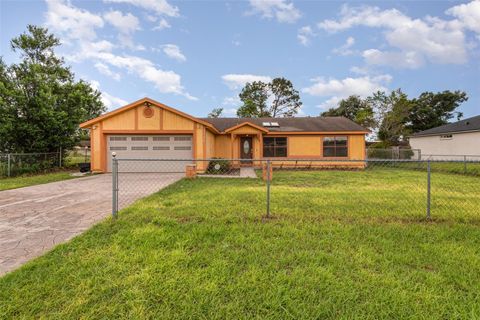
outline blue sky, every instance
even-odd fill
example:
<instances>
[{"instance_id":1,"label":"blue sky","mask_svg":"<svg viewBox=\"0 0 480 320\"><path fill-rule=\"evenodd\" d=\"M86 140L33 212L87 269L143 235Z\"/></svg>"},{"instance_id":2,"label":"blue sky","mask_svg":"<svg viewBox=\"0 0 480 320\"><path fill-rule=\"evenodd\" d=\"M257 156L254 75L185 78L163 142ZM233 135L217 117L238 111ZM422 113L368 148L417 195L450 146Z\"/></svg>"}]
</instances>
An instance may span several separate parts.
<instances>
[{"instance_id":1,"label":"blue sky","mask_svg":"<svg viewBox=\"0 0 480 320\"><path fill-rule=\"evenodd\" d=\"M260 1L200 1L128 0L80 1L53 0L24 1L2 0L0 4L0 53L8 64L19 58L9 50L9 40L25 31L27 23L46 26L63 41L58 53L64 55L78 78L89 81L102 92L104 101L111 110L145 95L196 116L205 116L214 107L225 107L225 116L232 116L239 105L238 93L246 81L270 79L279 76L289 78L300 92L303 104L301 115L317 115L327 107L334 106L338 100L352 94L367 96L373 91L402 88L411 98L424 91L465 90L470 98L460 109L467 116L480 115L480 1L369 2L305 1L278 0Z\"/></svg>"}]
</instances>

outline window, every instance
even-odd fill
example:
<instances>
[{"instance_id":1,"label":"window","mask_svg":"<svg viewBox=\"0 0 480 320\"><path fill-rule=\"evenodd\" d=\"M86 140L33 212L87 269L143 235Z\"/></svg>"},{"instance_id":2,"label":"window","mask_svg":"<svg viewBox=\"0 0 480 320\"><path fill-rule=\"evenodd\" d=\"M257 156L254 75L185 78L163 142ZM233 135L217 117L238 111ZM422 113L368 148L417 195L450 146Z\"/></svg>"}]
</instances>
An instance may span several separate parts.
<instances>
[{"instance_id":1,"label":"window","mask_svg":"<svg viewBox=\"0 0 480 320\"><path fill-rule=\"evenodd\" d=\"M148 147L146 146L132 146L131 149L133 151L141 151L148 150Z\"/></svg>"},{"instance_id":2,"label":"window","mask_svg":"<svg viewBox=\"0 0 480 320\"><path fill-rule=\"evenodd\" d=\"M446 135L442 135L440 136L440 140L451 140L453 138L452 134L448 134Z\"/></svg>"},{"instance_id":3,"label":"window","mask_svg":"<svg viewBox=\"0 0 480 320\"><path fill-rule=\"evenodd\" d=\"M153 146L153 150L170 150L170 147L168 146Z\"/></svg>"},{"instance_id":4,"label":"window","mask_svg":"<svg viewBox=\"0 0 480 320\"><path fill-rule=\"evenodd\" d=\"M126 146L124 147L119 146L115 147L114 146L110 147L111 152L112 151L116 151L127 150L127 147Z\"/></svg>"},{"instance_id":5,"label":"window","mask_svg":"<svg viewBox=\"0 0 480 320\"><path fill-rule=\"evenodd\" d=\"M263 140L263 156L266 157L287 157L287 138L285 137L265 137Z\"/></svg>"},{"instance_id":6,"label":"window","mask_svg":"<svg viewBox=\"0 0 480 320\"><path fill-rule=\"evenodd\" d=\"M323 156L326 157L348 157L348 138L345 136L337 136L333 137L324 137L323 140Z\"/></svg>"},{"instance_id":7,"label":"window","mask_svg":"<svg viewBox=\"0 0 480 320\"><path fill-rule=\"evenodd\" d=\"M140 136L141 137L131 137L131 141L148 141L148 137L144 137Z\"/></svg>"}]
</instances>

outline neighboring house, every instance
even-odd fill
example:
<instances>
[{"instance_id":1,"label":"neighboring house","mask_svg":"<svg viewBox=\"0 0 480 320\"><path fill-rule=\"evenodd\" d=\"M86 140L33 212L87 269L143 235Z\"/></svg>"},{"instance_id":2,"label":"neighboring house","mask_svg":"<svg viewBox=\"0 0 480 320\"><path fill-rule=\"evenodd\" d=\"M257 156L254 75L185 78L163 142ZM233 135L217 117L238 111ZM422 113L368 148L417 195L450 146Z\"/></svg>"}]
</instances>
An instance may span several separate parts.
<instances>
[{"instance_id":1,"label":"neighboring house","mask_svg":"<svg viewBox=\"0 0 480 320\"><path fill-rule=\"evenodd\" d=\"M111 172L111 153L116 152L117 158L188 159L208 159L213 158L242 159L241 163L236 160L235 164L259 166L258 160L266 158L287 160L294 159L365 160L365 135L368 131L352 121L342 117L261 118L197 118L148 98L145 98L80 124L81 128L90 129L91 145L91 171ZM130 162L125 170L138 172L153 170L144 162ZM364 162L335 162L335 165L363 167ZM197 171L206 170L207 162L197 161ZM180 170L172 164L168 168L166 163L163 170ZM323 165L333 165L324 161Z\"/></svg>"},{"instance_id":2,"label":"neighboring house","mask_svg":"<svg viewBox=\"0 0 480 320\"><path fill-rule=\"evenodd\" d=\"M477 116L456 122L419 132L409 138L410 146L414 149L420 149L422 155L440 155L445 156L449 155L453 156L466 155L480 155L480 116Z\"/></svg>"}]
</instances>

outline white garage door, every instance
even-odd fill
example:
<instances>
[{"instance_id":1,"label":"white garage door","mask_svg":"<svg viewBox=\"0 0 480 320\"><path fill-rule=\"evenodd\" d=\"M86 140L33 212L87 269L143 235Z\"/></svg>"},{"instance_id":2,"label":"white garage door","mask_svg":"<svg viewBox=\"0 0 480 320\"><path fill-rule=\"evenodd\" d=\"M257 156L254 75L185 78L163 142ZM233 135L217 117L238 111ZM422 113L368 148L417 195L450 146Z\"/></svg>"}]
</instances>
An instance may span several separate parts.
<instances>
[{"instance_id":1,"label":"white garage door","mask_svg":"<svg viewBox=\"0 0 480 320\"><path fill-rule=\"evenodd\" d=\"M192 135L189 135L110 135L107 138L107 170L111 173L111 156L112 152L116 152L117 159L193 159ZM119 172L185 172L185 166L192 161L119 161Z\"/></svg>"}]
</instances>

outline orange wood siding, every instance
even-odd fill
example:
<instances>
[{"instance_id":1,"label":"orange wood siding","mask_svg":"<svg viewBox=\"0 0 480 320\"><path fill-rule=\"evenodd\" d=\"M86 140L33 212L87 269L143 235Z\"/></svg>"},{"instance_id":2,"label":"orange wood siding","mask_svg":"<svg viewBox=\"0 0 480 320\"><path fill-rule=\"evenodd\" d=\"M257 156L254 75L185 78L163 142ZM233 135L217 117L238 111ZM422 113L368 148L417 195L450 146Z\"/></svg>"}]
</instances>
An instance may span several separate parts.
<instances>
[{"instance_id":1,"label":"orange wood siding","mask_svg":"<svg viewBox=\"0 0 480 320\"><path fill-rule=\"evenodd\" d=\"M215 157L215 135L209 131L206 131L206 158L211 158Z\"/></svg>"},{"instance_id":2,"label":"orange wood siding","mask_svg":"<svg viewBox=\"0 0 480 320\"><path fill-rule=\"evenodd\" d=\"M322 156L322 136L287 136L287 147L288 155L296 157L307 156Z\"/></svg>"},{"instance_id":3,"label":"orange wood siding","mask_svg":"<svg viewBox=\"0 0 480 320\"><path fill-rule=\"evenodd\" d=\"M323 158L323 137L329 136L333 136L335 135L302 136L298 135L290 136L287 135L288 143L287 141L288 157L293 158L316 158L314 157ZM363 134L355 135L347 135L339 133L335 136L348 136L348 144L349 160L365 160L365 137Z\"/></svg>"},{"instance_id":4,"label":"orange wood siding","mask_svg":"<svg viewBox=\"0 0 480 320\"><path fill-rule=\"evenodd\" d=\"M366 152L365 140L365 136L363 135L350 135L348 139L349 139L349 158L352 160L365 160Z\"/></svg>"},{"instance_id":5,"label":"orange wood siding","mask_svg":"<svg viewBox=\"0 0 480 320\"><path fill-rule=\"evenodd\" d=\"M121 113L113 117L105 119L101 122L103 126L103 130L136 130L136 111L134 108L123 113Z\"/></svg>"},{"instance_id":6,"label":"orange wood siding","mask_svg":"<svg viewBox=\"0 0 480 320\"><path fill-rule=\"evenodd\" d=\"M96 125L95 127L90 130L91 146L91 167L92 171L102 171L102 167L101 166L103 154L101 146L102 134L100 127L100 125Z\"/></svg>"},{"instance_id":7,"label":"orange wood siding","mask_svg":"<svg viewBox=\"0 0 480 320\"><path fill-rule=\"evenodd\" d=\"M163 129L166 130L193 130L194 128L194 122L191 120L174 113L166 110L164 110L163 115Z\"/></svg>"},{"instance_id":8,"label":"orange wood siding","mask_svg":"<svg viewBox=\"0 0 480 320\"><path fill-rule=\"evenodd\" d=\"M153 106L151 107L154 112L152 117L148 118L144 116L143 111L145 107L144 106L140 106L135 109L137 109L138 117L137 116L138 120L137 126L138 130L161 130L161 116L160 118L161 109L157 107Z\"/></svg>"},{"instance_id":9,"label":"orange wood siding","mask_svg":"<svg viewBox=\"0 0 480 320\"><path fill-rule=\"evenodd\" d=\"M194 130L194 142L193 142L195 147L194 150L194 158L197 159L204 159L206 155L205 154L205 145L206 143L205 128L203 125L199 124L194 124L195 129ZM197 170L200 171L204 171L206 168L206 164L204 161L201 161L197 162Z\"/></svg>"},{"instance_id":10,"label":"orange wood siding","mask_svg":"<svg viewBox=\"0 0 480 320\"><path fill-rule=\"evenodd\" d=\"M261 133L263 132L255 128L246 125L244 126L243 126L230 132L230 133L238 135L255 135L259 133Z\"/></svg>"},{"instance_id":11,"label":"orange wood siding","mask_svg":"<svg viewBox=\"0 0 480 320\"><path fill-rule=\"evenodd\" d=\"M219 135L215 136L215 157L223 158L227 158L227 159L232 157L231 150L231 143L230 139L231 139L230 135Z\"/></svg>"}]
</instances>

